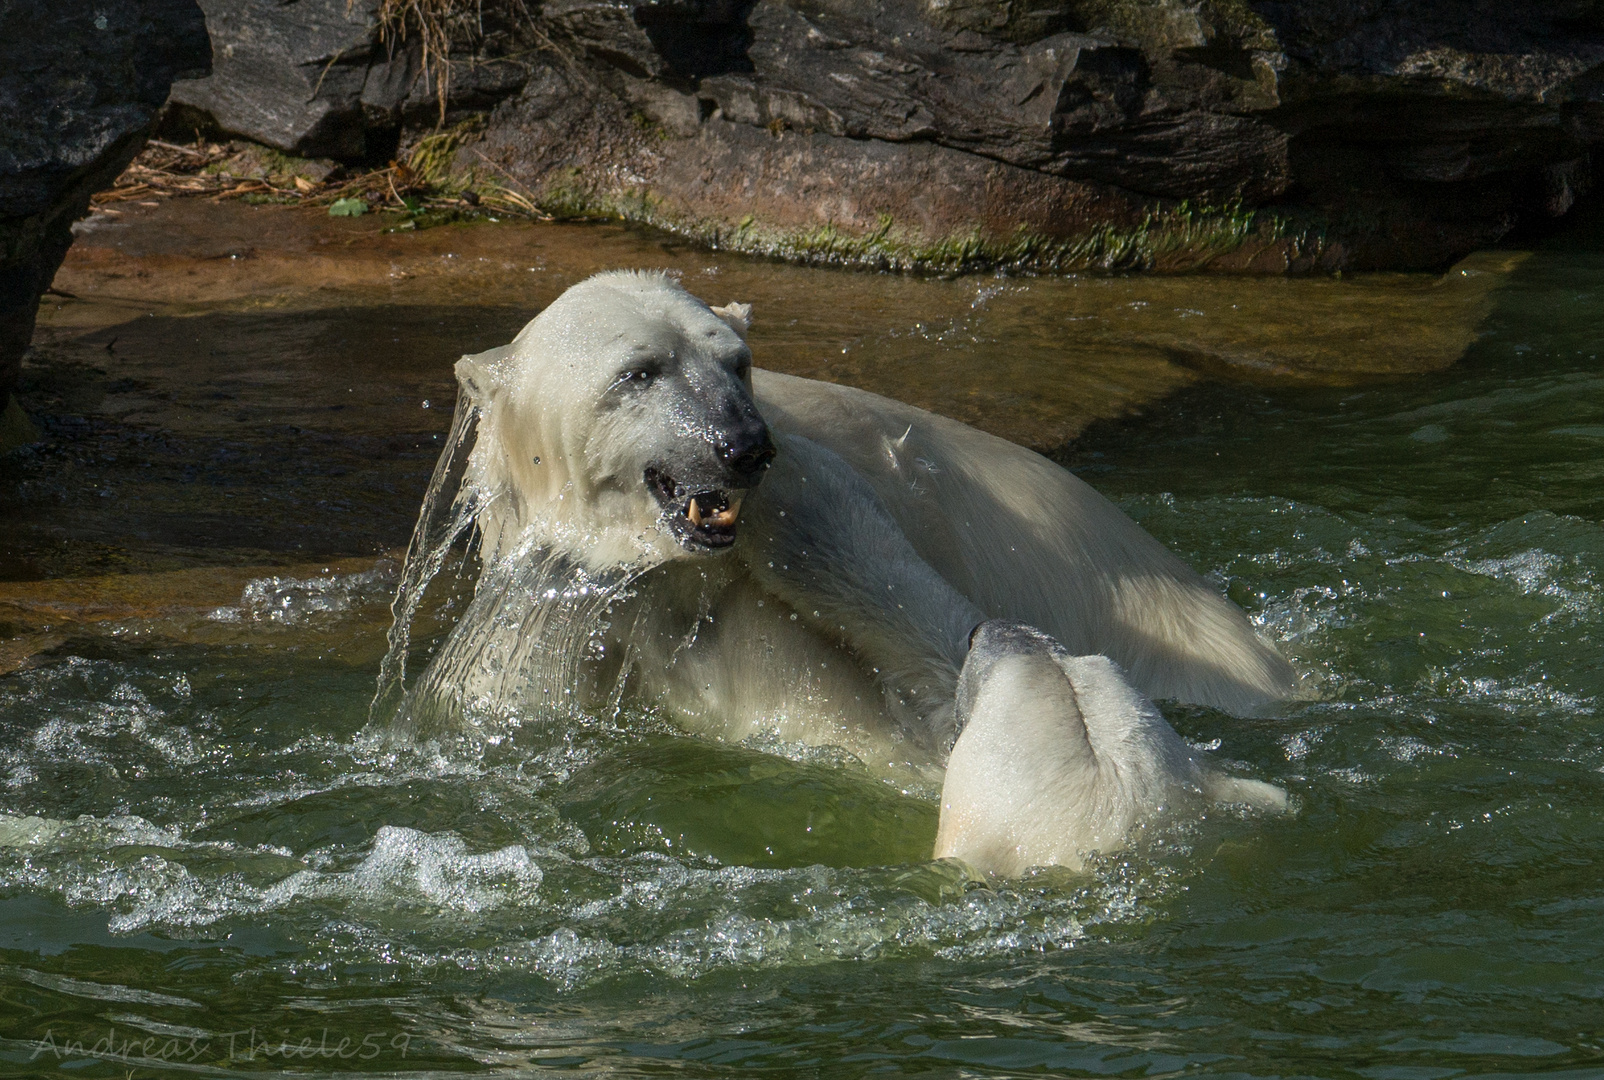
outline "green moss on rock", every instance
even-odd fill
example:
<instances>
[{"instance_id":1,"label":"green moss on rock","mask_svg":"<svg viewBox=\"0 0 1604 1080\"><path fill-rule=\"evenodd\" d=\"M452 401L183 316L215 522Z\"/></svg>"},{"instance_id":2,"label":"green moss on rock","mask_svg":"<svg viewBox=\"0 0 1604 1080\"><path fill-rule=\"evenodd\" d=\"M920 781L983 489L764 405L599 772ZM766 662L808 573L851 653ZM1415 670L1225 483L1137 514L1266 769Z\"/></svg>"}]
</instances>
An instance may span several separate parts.
<instances>
[{"instance_id":1,"label":"green moss on rock","mask_svg":"<svg viewBox=\"0 0 1604 1080\"><path fill-rule=\"evenodd\" d=\"M547 186L535 199L540 212L558 219L614 219L648 225L715 249L817 265L944 273L1002 270L1035 273L1154 270L1177 271L1199 269L1253 241L1261 245L1292 238L1291 225L1275 215L1243 208L1240 204L1204 206L1185 203L1152 209L1133 227L1101 223L1071 237L1051 237L1023 228L1000 238L976 229L934 237L882 215L874 228L857 232L832 223L802 228L773 225L748 215L737 222L701 219L682 214L646 190L613 195L580 184L577 171L568 180Z\"/></svg>"}]
</instances>

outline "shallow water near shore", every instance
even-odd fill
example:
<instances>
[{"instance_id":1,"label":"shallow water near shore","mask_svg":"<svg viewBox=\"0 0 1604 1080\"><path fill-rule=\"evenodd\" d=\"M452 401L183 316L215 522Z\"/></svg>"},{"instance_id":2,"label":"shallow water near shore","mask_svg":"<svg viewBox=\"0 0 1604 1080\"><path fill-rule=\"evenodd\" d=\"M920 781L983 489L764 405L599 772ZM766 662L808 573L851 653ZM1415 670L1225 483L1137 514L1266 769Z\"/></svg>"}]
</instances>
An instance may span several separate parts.
<instances>
[{"instance_id":1,"label":"shallow water near shore","mask_svg":"<svg viewBox=\"0 0 1604 1080\"><path fill-rule=\"evenodd\" d=\"M1220 585L1307 674L1308 695L1250 719L1166 705L1176 729L1237 771L1287 786L1297 806L1288 818L1173 820L1081 875L1049 872L988 887L927 856L937 816L928 792L899 790L830 750L690 741L649 714L526 722L507 739L422 753L394 747L366 728L396 565L451 411L450 360L505 339L558 284L456 296L346 282L316 303L257 285L192 306L129 291L123 315L58 310L29 369L31 400L50 441L0 460L0 633L0 891L0 1075L445 1074L1360 1076L1388 1080L1604 1071L1604 366L1604 257L1581 245L1467 264L1475 303L1441 305L1450 279L1372 279L1303 290L1244 280L941 281L803 270L699 253L657 253L739 295L768 297L774 365L887 390L898 372L926 371L911 397L1050 450ZM1388 370L1376 309L1429 325L1466 311L1448 370L1380 381L1331 366L1349 340L1369 376ZM810 294L856 298L848 334L799 309ZM596 233L597 259L647 256L649 237ZM592 268L561 247L546 269L579 276ZM467 595L464 583L424 629L425 645ZM1230 304L1282 318L1234 327ZM1074 393L1042 394L1036 382L1057 369ZM1091 402L1101 379L1131 382Z\"/></svg>"}]
</instances>

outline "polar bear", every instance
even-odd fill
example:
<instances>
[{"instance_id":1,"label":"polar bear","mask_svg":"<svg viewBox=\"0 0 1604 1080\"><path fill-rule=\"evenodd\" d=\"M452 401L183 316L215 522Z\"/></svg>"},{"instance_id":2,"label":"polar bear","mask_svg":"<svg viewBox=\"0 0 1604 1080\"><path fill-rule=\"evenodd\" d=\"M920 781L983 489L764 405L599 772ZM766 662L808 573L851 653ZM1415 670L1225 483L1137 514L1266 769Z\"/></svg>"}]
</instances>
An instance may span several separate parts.
<instances>
[{"instance_id":1,"label":"polar bear","mask_svg":"<svg viewBox=\"0 0 1604 1080\"><path fill-rule=\"evenodd\" d=\"M1060 865L1079 870L1087 853L1119 850L1135 827L1167 810L1201 802L1235 804L1271 812L1287 809L1285 790L1256 780L1226 776L1210 765L1170 727L1150 701L1135 691L1114 663L1104 656L1072 656L1056 641L1032 627L1007 620L988 620L975 628L957 687L956 715L959 734L947 762L935 851L936 858L958 858L981 870L1014 877L1033 866Z\"/></svg>"},{"instance_id":2,"label":"polar bear","mask_svg":"<svg viewBox=\"0 0 1604 1080\"><path fill-rule=\"evenodd\" d=\"M1291 693L1293 670L1231 604L1120 511L1077 478L1039 455L956 422L861 390L755 370L745 338L752 312L743 304L711 308L663 273L612 271L572 286L506 345L459 361L459 418L472 436L465 462L443 456L436 483L458 483L456 520L476 529L481 570L473 603L398 713L415 734L439 717L489 699L520 709L569 696L591 708L628 697L661 710L688 730L733 741L764 733L789 742L840 745L873 766L941 769L958 733L957 692L974 627L1001 617L1040 629L1071 654L1109 656L1139 693L1247 712ZM440 562L426 505L408 562ZM543 678L521 681L520 669L543 665Z\"/></svg>"}]
</instances>

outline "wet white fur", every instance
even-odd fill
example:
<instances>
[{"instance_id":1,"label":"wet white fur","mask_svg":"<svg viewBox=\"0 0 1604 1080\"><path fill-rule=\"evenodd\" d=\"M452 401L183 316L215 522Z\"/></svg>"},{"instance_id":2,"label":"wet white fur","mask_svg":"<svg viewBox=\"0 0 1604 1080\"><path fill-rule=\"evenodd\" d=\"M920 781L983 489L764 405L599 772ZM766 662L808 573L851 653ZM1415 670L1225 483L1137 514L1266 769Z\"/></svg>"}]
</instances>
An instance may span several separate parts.
<instances>
[{"instance_id":1,"label":"wet white fur","mask_svg":"<svg viewBox=\"0 0 1604 1080\"><path fill-rule=\"evenodd\" d=\"M598 275L568 290L526 325L510 344L459 360L456 371L461 389L481 408L478 430L464 483L478 491L482 506L478 518L485 559L493 559L531 532L592 569L624 563L656 563L685 555L674 540L656 527L659 509L640 481L648 455L677 439L699 438L698 417L662 416L644 431L638 413L595 407L621 367L633 354L675 353L693 367L742 342L751 308L737 303L715 311L691 297L663 275L625 272Z\"/></svg>"},{"instance_id":2,"label":"wet white fur","mask_svg":"<svg viewBox=\"0 0 1604 1080\"><path fill-rule=\"evenodd\" d=\"M1102 656L1070 656L1045 638L1034 647L987 646L982 636L964 672L964 708L966 722L947 763L935 857L956 857L983 871L1014 877L1032 866L1059 865L1079 870L1089 853L1120 850L1136 827L1169 809L1194 807L1205 802L1242 804L1279 813L1286 808L1286 792L1269 784L1220 774L1177 735L1149 700L1133 689L1113 662Z\"/></svg>"},{"instance_id":3,"label":"wet white fur","mask_svg":"<svg viewBox=\"0 0 1604 1080\"><path fill-rule=\"evenodd\" d=\"M1144 693L1246 712L1293 691L1292 670L1230 603L1087 484L1039 455L946 418L853 388L756 371L751 380L757 404L777 436L799 436L829 451L831 468L850 470L849 482L872 492L918 559L964 601L988 616L1014 618L1043 629L1075 654L1102 653L1116 660ZM765 713L757 725L806 706L792 695L708 684L709 676L751 680L776 647L808 662L824 712L852 712L824 725L855 727L879 709L857 710L841 700L863 696L863 681L825 676L816 661L839 650L874 652L874 643L825 633L821 621L807 647L755 606L768 589L753 588L728 558L691 556L657 528L658 509L640 484L640 448L657 440L695 436L694 425L675 421L680 430L642 431L594 406L616 359L643 342L690 350L727 343L751 318L745 304L713 311L661 274L602 274L571 289L533 320L510 345L462 360L458 379L484 410L466 482L479 490L486 558L494 558L508 536L532 530L545 542L594 567L623 562L696 564L695 583L662 581L664 589L706 593L700 578L714 579L729 618L768 640L766 649L728 657L739 670L720 675L730 664L696 665L699 688L679 705L704 718L719 702ZM801 472L777 470L749 501L748 515L763 501L808 502ZM858 549L858 537L841 537L842 552ZM953 665L937 648L931 663ZM750 545L744 536L734 551L739 558ZM811 607L793 604L809 620Z\"/></svg>"},{"instance_id":4,"label":"wet white fur","mask_svg":"<svg viewBox=\"0 0 1604 1080\"><path fill-rule=\"evenodd\" d=\"M767 479L747 500L734 550L716 555L688 553L658 527L659 509L640 481L651 448L700 436L695 416L653 422L598 406L601 393L621 357L644 343L699 365L740 340L752 316L745 304L712 310L661 274L600 274L566 292L505 347L462 359L458 381L483 412L464 483L476 493L485 559L506 558L530 540L593 568L625 563L652 566L612 617L608 656L628 670L630 693L661 708L688 729L732 740L767 731L789 741L842 745L871 763L941 766L950 740L953 696L968 629L983 617L1006 617L1040 627L1075 653L1113 657L1141 692L1245 713L1293 692L1290 667L1214 589L1087 484L1037 454L948 419L861 390L754 370L750 389L781 450Z\"/></svg>"},{"instance_id":5,"label":"wet white fur","mask_svg":"<svg viewBox=\"0 0 1604 1080\"><path fill-rule=\"evenodd\" d=\"M1074 654L1104 654L1118 662L1135 685L1153 698L1173 698L1244 714L1293 693L1296 678L1286 661L1257 635L1233 605L1105 498L1072 474L1040 455L952 420L857 389L758 371L753 379L760 407L775 432L802 435L830 449L875 491L918 555L955 589L989 616L1014 618L1046 631Z\"/></svg>"}]
</instances>

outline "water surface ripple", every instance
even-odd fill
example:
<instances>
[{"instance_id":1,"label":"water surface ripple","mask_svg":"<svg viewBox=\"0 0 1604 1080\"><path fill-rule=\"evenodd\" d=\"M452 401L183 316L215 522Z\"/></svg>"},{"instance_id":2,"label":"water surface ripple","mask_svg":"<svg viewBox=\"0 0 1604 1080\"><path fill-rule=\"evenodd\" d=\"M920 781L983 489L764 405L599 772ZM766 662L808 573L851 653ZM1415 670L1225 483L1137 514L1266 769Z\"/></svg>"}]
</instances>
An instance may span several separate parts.
<instances>
[{"instance_id":1,"label":"water surface ripple","mask_svg":"<svg viewBox=\"0 0 1604 1080\"><path fill-rule=\"evenodd\" d=\"M1307 673L1307 695L1251 720L1167 705L1182 735L1294 793L1298 811L1285 819L1170 822L1083 876L1048 872L988 890L925 858L935 829L929 793L897 790L840 755L777 744L727 746L686 740L647 714L528 723L490 740L420 752L393 747L364 727L386 623L386 570L302 582L272 575L176 630L147 622L59 639L0 683L0 1074L123 1077L148 1071L535 1075L1325 1076L1404 1080L1500 1075L1598 1076L1604 1069L1604 524L1604 371L1599 362L1604 260L1581 252L1537 255L1501 286L1471 354L1451 372L1394 383L1283 389L1205 382L1182 388L1138 419L1096 427L1060 456L1232 595ZM320 498L351 497L371 553L404 528L431 460L426 430L404 447L405 483L385 464L307 480ZM6 464L7 497L45 521L51 477L102 466L46 456ZM290 542L325 545L326 513L281 519ZM258 449L282 430L267 426L239 438Z\"/></svg>"}]
</instances>

